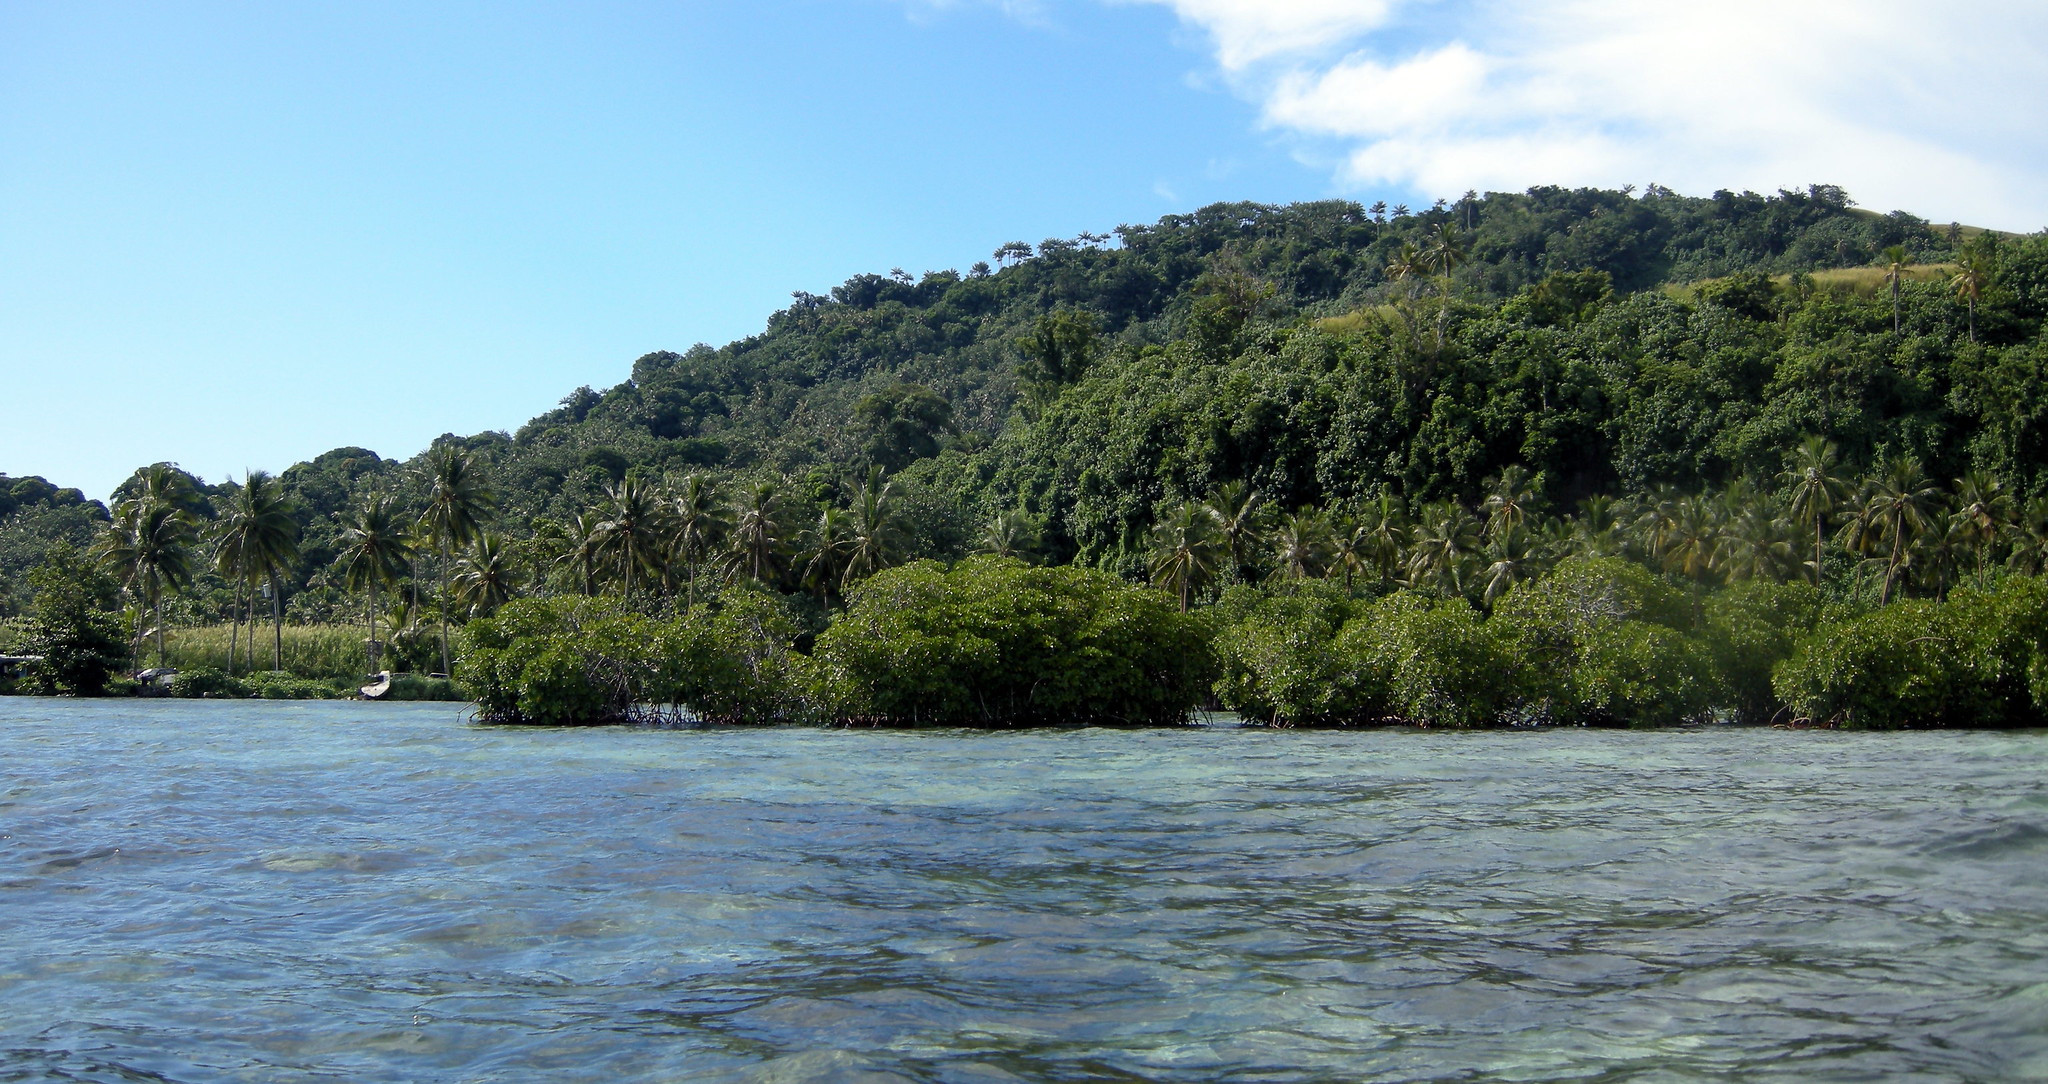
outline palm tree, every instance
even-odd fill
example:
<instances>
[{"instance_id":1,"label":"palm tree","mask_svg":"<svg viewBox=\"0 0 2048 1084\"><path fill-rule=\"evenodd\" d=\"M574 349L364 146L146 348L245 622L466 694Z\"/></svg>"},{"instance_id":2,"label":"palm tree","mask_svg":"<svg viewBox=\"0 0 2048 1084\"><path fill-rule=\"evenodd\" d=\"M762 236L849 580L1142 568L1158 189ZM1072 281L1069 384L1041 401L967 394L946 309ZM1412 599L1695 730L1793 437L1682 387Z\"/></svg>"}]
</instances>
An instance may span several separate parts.
<instances>
[{"instance_id":1,"label":"palm tree","mask_svg":"<svg viewBox=\"0 0 2048 1084\"><path fill-rule=\"evenodd\" d=\"M630 473L617 483L606 487L606 505L601 513L603 517L596 526L601 551L623 576L623 596L629 603L633 597L636 573L655 569L663 540L670 532L665 517L666 510L655 487L637 474Z\"/></svg>"},{"instance_id":2,"label":"palm tree","mask_svg":"<svg viewBox=\"0 0 2048 1084\"><path fill-rule=\"evenodd\" d=\"M142 616L145 612L154 618L158 667L166 662L165 627L167 623L162 604L164 589L178 589L190 583L192 574L191 549L197 541L196 517L186 508L180 490L183 476L160 465L141 472L143 483L138 492L118 505L112 528L96 549L100 561L115 572L136 596L139 605L136 637L138 652L143 638Z\"/></svg>"},{"instance_id":3,"label":"palm tree","mask_svg":"<svg viewBox=\"0 0 2048 1084\"><path fill-rule=\"evenodd\" d=\"M488 531L479 531L457 560L453 584L455 597L470 616L487 617L498 608L518 595L522 580L509 548L503 537Z\"/></svg>"},{"instance_id":4,"label":"palm tree","mask_svg":"<svg viewBox=\"0 0 2048 1084\"><path fill-rule=\"evenodd\" d=\"M688 569L688 591L685 608L693 608L698 568L721 543L732 524L714 479L704 473L692 473L684 478L671 504L670 521L672 529L671 548Z\"/></svg>"},{"instance_id":5,"label":"palm tree","mask_svg":"<svg viewBox=\"0 0 2048 1084\"><path fill-rule=\"evenodd\" d=\"M245 547L236 525L237 514L231 509L207 533L207 538L214 543L214 565L216 570L232 587L230 607L231 633L228 671L231 675L238 672L240 628L245 609L253 609L248 600L251 584ZM251 615L250 659L253 666L253 612Z\"/></svg>"},{"instance_id":6,"label":"palm tree","mask_svg":"<svg viewBox=\"0 0 2048 1084\"><path fill-rule=\"evenodd\" d=\"M766 583L775 577L788 546L786 516L780 483L772 480L760 480L745 489L734 504L726 563L727 574Z\"/></svg>"},{"instance_id":7,"label":"palm tree","mask_svg":"<svg viewBox=\"0 0 2048 1084\"><path fill-rule=\"evenodd\" d=\"M864 483L850 490L847 557L841 585L843 589L899 562L908 538L898 509L894 481L884 481L880 467L871 467Z\"/></svg>"},{"instance_id":8,"label":"palm tree","mask_svg":"<svg viewBox=\"0 0 2048 1084\"><path fill-rule=\"evenodd\" d=\"M1664 487L1644 500L1633 522L1632 527L1642 554L1651 561L1661 561L1676 529L1682 498L1673 488Z\"/></svg>"},{"instance_id":9,"label":"palm tree","mask_svg":"<svg viewBox=\"0 0 2048 1084\"><path fill-rule=\"evenodd\" d=\"M1347 592L1352 588L1354 576L1372 567L1372 543L1364 522L1349 515L1331 519L1331 539L1330 562L1332 570L1341 570Z\"/></svg>"},{"instance_id":10,"label":"palm tree","mask_svg":"<svg viewBox=\"0 0 2048 1084\"><path fill-rule=\"evenodd\" d=\"M596 595L597 576L605 558L605 535L600 529L605 520L595 511L587 510L574 516L563 529L567 548L558 561L573 564L579 576L582 595L588 597Z\"/></svg>"},{"instance_id":11,"label":"palm tree","mask_svg":"<svg viewBox=\"0 0 2048 1084\"><path fill-rule=\"evenodd\" d=\"M1667 570L1700 584L1718 565L1721 534L1720 517L1713 501L1703 496L1688 496L1677 501L1659 547L1659 559Z\"/></svg>"},{"instance_id":12,"label":"palm tree","mask_svg":"<svg viewBox=\"0 0 2048 1084\"><path fill-rule=\"evenodd\" d=\"M1974 245L1958 254L1958 268L1951 278L1951 285L1960 300L1965 301L1968 307L1968 324L1970 341L1975 344L1975 311L1984 291L1990 283L1993 271L1992 260L1988 248L1981 245Z\"/></svg>"},{"instance_id":13,"label":"palm tree","mask_svg":"<svg viewBox=\"0 0 2048 1084\"><path fill-rule=\"evenodd\" d=\"M397 580L411 553L403 528L397 521L392 500L386 495L371 495L342 519L338 558L343 568L344 584L349 590L366 590L368 600L366 608L369 629L366 651L370 672L377 672L381 646L377 639L376 610L378 589Z\"/></svg>"},{"instance_id":14,"label":"palm tree","mask_svg":"<svg viewBox=\"0 0 2048 1084\"><path fill-rule=\"evenodd\" d=\"M1207 501L1199 508L1209 519L1215 535L1222 548L1231 576L1240 580L1246 579L1253 555L1261 546L1263 509L1261 496L1241 480L1233 480L1213 488Z\"/></svg>"},{"instance_id":15,"label":"palm tree","mask_svg":"<svg viewBox=\"0 0 2048 1084\"><path fill-rule=\"evenodd\" d=\"M1434 584L1450 595L1464 595L1469 575L1482 549L1481 526L1472 513L1456 502L1444 501L1426 508L1412 534L1413 544L1408 557L1409 580L1412 585Z\"/></svg>"},{"instance_id":16,"label":"palm tree","mask_svg":"<svg viewBox=\"0 0 2048 1084\"><path fill-rule=\"evenodd\" d=\"M1873 482L1866 505L1881 537L1890 547L1879 605L1888 604L1898 570L1906 557L1908 544L1928 528L1939 508L1942 494L1939 489L1925 474L1919 463L1900 455L1888 461L1879 477Z\"/></svg>"},{"instance_id":17,"label":"palm tree","mask_svg":"<svg viewBox=\"0 0 2048 1084\"><path fill-rule=\"evenodd\" d=\"M1589 556L1613 556L1622 549L1621 531L1629 510L1625 505L1606 495L1593 495L1578 501L1579 514L1571 520L1571 550Z\"/></svg>"},{"instance_id":18,"label":"palm tree","mask_svg":"<svg viewBox=\"0 0 2048 1084\"><path fill-rule=\"evenodd\" d=\"M1394 569L1400 566L1408 541L1408 533L1404 513L1392 495L1383 493L1366 511L1357 528L1362 537L1362 546L1366 559L1380 574L1382 584L1392 577Z\"/></svg>"},{"instance_id":19,"label":"palm tree","mask_svg":"<svg viewBox=\"0 0 2048 1084\"><path fill-rule=\"evenodd\" d=\"M1311 508L1303 508L1283 519L1273 535L1277 575L1285 579L1308 579L1321 577L1329 567L1335 546L1331 525L1321 512Z\"/></svg>"},{"instance_id":20,"label":"palm tree","mask_svg":"<svg viewBox=\"0 0 2048 1084\"><path fill-rule=\"evenodd\" d=\"M1489 605L1517 584L1538 575L1549 562L1549 555L1537 534L1517 524L1493 534L1482 557L1488 564L1482 573L1485 582L1482 592L1482 601Z\"/></svg>"},{"instance_id":21,"label":"palm tree","mask_svg":"<svg viewBox=\"0 0 2048 1084\"><path fill-rule=\"evenodd\" d=\"M251 667L254 659L254 588L259 579L269 581L274 623L274 668L281 669L281 593L279 578L283 569L298 558L299 527L292 517L292 505L283 495L280 483L265 471L247 471L242 486L234 492L214 531L217 569L238 587L238 604L247 603L251 627L249 649ZM233 669L234 642L231 638L230 670Z\"/></svg>"},{"instance_id":22,"label":"palm tree","mask_svg":"<svg viewBox=\"0 0 2048 1084\"><path fill-rule=\"evenodd\" d=\"M481 531L482 519L495 504L494 495L482 481L471 454L451 443L443 443L431 451L420 475L427 484L427 504L418 522L439 554L440 645L443 674L452 673L448 635L449 581L452 550L470 542Z\"/></svg>"},{"instance_id":23,"label":"palm tree","mask_svg":"<svg viewBox=\"0 0 2048 1084\"><path fill-rule=\"evenodd\" d=\"M803 541L803 553L809 556L803 570L803 579L815 587L822 602L827 602L832 592L840 588L847 572L851 535L848 511L837 507L828 507L822 511L816 525L806 531Z\"/></svg>"},{"instance_id":24,"label":"palm tree","mask_svg":"<svg viewBox=\"0 0 2048 1084\"><path fill-rule=\"evenodd\" d=\"M1988 558L1992 549L1999 539L2007 534L2015 519L2014 499L1999 480L1981 471L1973 470L1955 481L1956 508L1951 517L1951 528L1956 540L1976 553L1978 588L1985 588Z\"/></svg>"},{"instance_id":25,"label":"palm tree","mask_svg":"<svg viewBox=\"0 0 2048 1084\"><path fill-rule=\"evenodd\" d=\"M1795 451L1786 470L1779 475L1780 482L1786 486L1785 500L1795 522L1811 530L1813 535L1813 573L1815 586L1821 586L1823 573L1823 546L1827 517L1848 498L1849 482L1839 474L1837 448L1832 442L1816 435L1807 437Z\"/></svg>"},{"instance_id":26,"label":"palm tree","mask_svg":"<svg viewBox=\"0 0 2048 1084\"><path fill-rule=\"evenodd\" d=\"M1037 544L1037 532L1030 518L1021 511L1012 510L1001 513L991 518L979 539L978 551L996 556L1023 558L1035 549Z\"/></svg>"},{"instance_id":27,"label":"palm tree","mask_svg":"<svg viewBox=\"0 0 2048 1084\"><path fill-rule=\"evenodd\" d=\"M2035 498L2027 503L2008 530L2012 545L2009 561L2015 570L2030 575L2048 574L2048 498Z\"/></svg>"},{"instance_id":28,"label":"palm tree","mask_svg":"<svg viewBox=\"0 0 2048 1084\"><path fill-rule=\"evenodd\" d=\"M1154 584L1177 595L1182 613L1188 611L1191 595L1214 575L1218 557L1228 554L1228 544L1220 537L1213 506L1200 506L1184 501L1154 526L1151 532L1148 570Z\"/></svg>"},{"instance_id":29,"label":"palm tree","mask_svg":"<svg viewBox=\"0 0 2048 1084\"><path fill-rule=\"evenodd\" d=\"M1412 242L1404 242L1393 259L1385 268L1385 273L1390 282L1410 281L1424 277L1428 274L1429 265L1422 251Z\"/></svg>"},{"instance_id":30,"label":"palm tree","mask_svg":"<svg viewBox=\"0 0 2048 1084\"><path fill-rule=\"evenodd\" d=\"M1885 277L1889 286L1894 320L1894 336L1899 335L1901 330L1900 290L1904 275L1909 265L1909 258L1906 248L1901 245L1892 245L1883 250L1882 256L1886 269Z\"/></svg>"},{"instance_id":31,"label":"palm tree","mask_svg":"<svg viewBox=\"0 0 2048 1084\"><path fill-rule=\"evenodd\" d=\"M1487 537L1494 538L1513 530L1524 526L1535 504L1536 494L1525 468L1519 465L1510 465L1494 478L1486 482L1488 493L1482 507L1488 517L1483 531Z\"/></svg>"},{"instance_id":32,"label":"palm tree","mask_svg":"<svg viewBox=\"0 0 2048 1084\"><path fill-rule=\"evenodd\" d=\"M1718 570L1731 581L1762 579L1777 582L1800 563L1792 536L1793 523L1777 515L1770 505L1756 498L1728 502L1726 527L1718 554Z\"/></svg>"},{"instance_id":33,"label":"palm tree","mask_svg":"<svg viewBox=\"0 0 2048 1084\"><path fill-rule=\"evenodd\" d=\"M1429 247L1421 253L1423 264L1437 275L1439 308L1436 330L1436 345L1441 350L1446 337L1451 273L1466 258L1466 249L1455 224L1448 222L1439 224L1431 237Z\"/></svg>"}]
</instances>

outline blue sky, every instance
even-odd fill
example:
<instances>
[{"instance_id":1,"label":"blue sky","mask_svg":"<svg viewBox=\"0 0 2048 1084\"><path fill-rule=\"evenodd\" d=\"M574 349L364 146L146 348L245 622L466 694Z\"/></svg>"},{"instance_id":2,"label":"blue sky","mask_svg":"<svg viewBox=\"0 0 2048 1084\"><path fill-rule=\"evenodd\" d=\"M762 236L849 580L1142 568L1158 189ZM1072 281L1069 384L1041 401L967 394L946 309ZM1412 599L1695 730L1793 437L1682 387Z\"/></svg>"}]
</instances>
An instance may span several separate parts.
<instances>
[{"instance_id":1,"label":"blue sky","mask_svg":"<svg viewBox=\"0 0 2048 1084\"><path fill-rule=\"evenodd\" d=\"M966 267L1004 242L1103 230L1224 199L1432 198L1474 188L1659 181L1685 191L1833 182L1877 206L2030 231L2048 223L2048 191L2040 182L2042 16L1963 2L1943 18L1973 72L2025 69L1994 116L1959 116L1939 65L1887 69L1879 91L1842 98L1870 66L1930 49L1913 6L1874 0L1856 6L1853 40L1789 19L1802 60L1698 23L1611 0L1327 0L1015 1L793 0L747 4L50 4L0 1L0 375L11 399L0 432L0 472L43 475L100 497L138 464L171 459L213 481L251 466L275 470L344 443L408 457L440 433L515 427L580 384L615 384L639 353L750 334L797 289L821 292L857 272ZM1704 47L1726 47L1743 62L1715 67L1713 95L1658 81ZM1778 128L1729 119L1774 101Z\"/></svg>"}]
</instances>

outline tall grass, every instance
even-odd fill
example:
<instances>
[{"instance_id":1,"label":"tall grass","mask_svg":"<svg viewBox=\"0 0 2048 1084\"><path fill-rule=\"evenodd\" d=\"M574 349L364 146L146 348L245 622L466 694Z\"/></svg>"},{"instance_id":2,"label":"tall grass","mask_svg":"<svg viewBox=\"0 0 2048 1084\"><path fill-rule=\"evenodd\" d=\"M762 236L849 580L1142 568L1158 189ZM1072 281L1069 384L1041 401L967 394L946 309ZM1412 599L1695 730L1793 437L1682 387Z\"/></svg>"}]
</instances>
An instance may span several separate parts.
<instances>
[{"instance_id":1,"label":"tall grass","mask_svg":"<svg viewBox=\"0 0 2048 1084\"><path fill-rule=\"evenodd\" d=\"M283 669L301 678L359 682L365 673L364 629L345 626L286 626L282 629ZM228 671L231 625L196 626L167 630L167 662L181 671L205 667ZM273 669L272 629L265 624L255 627L255 669ZM248 639L251 627L243 625L240 637L237 664L244 673L249 669Z\"/></svg>"}]
</instances>

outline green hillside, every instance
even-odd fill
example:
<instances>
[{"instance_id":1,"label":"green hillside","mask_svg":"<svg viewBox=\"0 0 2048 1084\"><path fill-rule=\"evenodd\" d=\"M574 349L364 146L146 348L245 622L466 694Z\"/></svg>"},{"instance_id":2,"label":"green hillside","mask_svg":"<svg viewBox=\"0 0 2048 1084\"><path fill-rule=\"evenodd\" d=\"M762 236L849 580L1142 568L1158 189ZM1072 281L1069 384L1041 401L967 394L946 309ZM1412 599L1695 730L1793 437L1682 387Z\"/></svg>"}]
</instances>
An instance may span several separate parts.
<instances>
[{"instance_id":1,"label":"green hillside","mask_svg":"<svg viewBox=\"0 0 2048 1084\"><path fill-rule=\"evenodd\" d=\"M579 389L514 432L442 437L495 500L484 515L499 567L520 594L619 588L630 566L652 598L673 600L736 578L760 580L810 610L817 629L860 574L845 563L886 485L886 529L864 536L879 565L991 549L1098 567L1135 582L1157 579L1162 536L1195 503L1255 496L1255 541L1203 576L1194 599L1293 571L1364 576L1337 553L1343 531L1377 516L1409 533L1369 581L1416 583L1414 549L1432 509L1458 508L1477 525L1507 484L1528 516L1529 574L1565 553L1587 497L1637 526L1680 495L1718 494L1722 550L1752 504L1791 546L1798 533L1779 478L1805 438L1826 439L1852 481L1900 458L1949 491L1970 472L1995 482L2015 524L2027 499L2048 493L2040 419L2048 243L1859 210L1837 188L1772 195L1543 189L1476 196L1419 210L1331 201L1280 206L1221 204L1108 233L1007 245L963 272L860 274L821 296L799 292L755 337L640 357L617 386ZM286 616L301 623L362 619L363 596L343 576L343 516L373 494L389 496L391 523L413 524L428 506L428 452L403 461L345 447L282 471L282 491L301 538L280 578ZM27 572L50 542L90 543L106 512L35 479L19 508L0 508L0 586L10 613L28 603ZM601 530L628 498L647 501L670 547L674 512L689 475L711 488L713 542L621 563ZM2023 544L2003 533L1981 547L1884 561L1904 591L1943 593L1963 560L2016 560ZM408 605L387 617L415 633L459 568L422 545L382 596ZM199 545L189 586L164 593L170 626L226 620L237 596ZM220 523L239 490L229 481L178 497L201 524ZM1283 540L1285 514L1314 516L1313 560L1292 566ZM1871 553L1839 540L1823 563L1856 569ZM735 557L749 506L761 531L750 562ZM1652 566L1664 559L1648 536L1625 545ZM1461 561L1494 564L1477 535ZM1798 576L1795 546L1774 575Z\"/></svg>"}]
</instances>

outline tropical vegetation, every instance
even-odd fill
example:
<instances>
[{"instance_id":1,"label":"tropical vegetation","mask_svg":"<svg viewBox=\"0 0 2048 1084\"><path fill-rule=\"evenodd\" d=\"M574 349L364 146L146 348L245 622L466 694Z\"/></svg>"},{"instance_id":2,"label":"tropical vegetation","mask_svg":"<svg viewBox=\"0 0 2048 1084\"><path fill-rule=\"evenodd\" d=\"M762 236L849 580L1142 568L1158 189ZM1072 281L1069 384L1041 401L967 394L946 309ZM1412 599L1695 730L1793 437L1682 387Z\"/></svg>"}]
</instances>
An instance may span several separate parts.
<instances>
[{"instance_id":1,"label":"tropical vegetation","mask_svg":"<svg viewBox=\"0 0 2048 1084\"><path fill-rule=\"evenodd\" d=\"M2048 242L1860 210L1838 188L1686 198L1654 184L1640 191L1542 188L1408 207L1222 204L1109 233L1006 245L964 272L861 274L823 295L801 292L756 337L641 357L616 387L579 390L514 432L444 437L407 463L344 447L280 472L211 485L166 463L140 469L105 508L37 479L0 479L0 615L18 629L35 595L26 577L59 542L90 553L114 583L128 662L215 668L228 677L288 669L292 629L353 627L354 668L456 674L494 717L532 721L627 718L653 703L668 717L1012 725L1021 721L1172 721L1205 704L1278 725L1662 724L1703 719L1873 726L2027 721L2031 582L2048 571ZM1146 668L1083 631L1110 612L1170 644L1191 670ZM1879 658L1906 623L1999 621L1990 640L1954 634ZM673 656L721 670L711 686L665 669ZM220 625L227 650L180 658ZM255 651L262 608L271 651Z\"/></svg>"}]
</instances>

